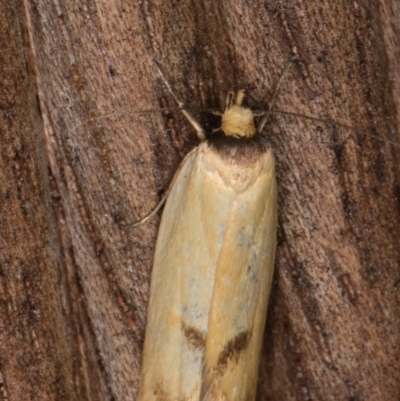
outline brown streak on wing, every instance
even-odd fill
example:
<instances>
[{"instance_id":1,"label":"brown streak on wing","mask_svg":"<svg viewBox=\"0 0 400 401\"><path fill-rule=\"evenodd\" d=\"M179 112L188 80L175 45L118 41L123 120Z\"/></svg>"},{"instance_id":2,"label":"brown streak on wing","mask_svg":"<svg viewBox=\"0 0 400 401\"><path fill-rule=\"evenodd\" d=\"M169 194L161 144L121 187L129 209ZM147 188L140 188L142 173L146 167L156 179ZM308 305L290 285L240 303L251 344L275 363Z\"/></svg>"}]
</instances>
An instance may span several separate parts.
<instances>
[{"instance_id":1,"label":"brown streak on wing","mask_svg":"<svg viewBox=\"0 0 400 401\"><path fill-rule=\"evenodd\" d=\"M241 353L246 350L250 341L251 335L251 331L246 330L239 333L225 345L223 349L220 353L218 359L217 366L221 372L226 369L229 359L237 363Z\"/></svg>"},{"instance_id":2,"label":"brown streak on wing","mask_svg":"<svg viewBox=\"0 0 400 401\"><path fill-rule=\"evenodd\" d=\"M153 393L157 400L161 401L165 401L169 400L169 397L162 385L161 383L156 383L154 387Z\"/></svg>"},{"instance_id":3,"label":"brown streak on wing","mask_svg":"<svg viewBox=\"0 0 400 401\"><path fill-rule=\"evenodd\" d=\"M194 401L197 390L194 391L194 394L191 394L187 397L174 397L167 393L164 386L159 382L157 382L154 388L154 389L153 393L157 401Z\"/></svg>"},{"instance_id":4,"label":"brown streak on wing","mask_svg":"<svg viewBox=\"0 0 400 401\"><path fill-rule=\"evenodd\" d=\"M228 366L229 360L236 364L237 364L241 354L246 350L250 342L252 333L248 329L239 333L233 338L226 343L218 357L217 365L210 368L208 372L205 376L206 378L203 383L201 398L201 400L208 401L220 399L216 392L216 386L218 382L218 378L224 375ZM245 398L250 400L254 399L254 389L250 388L250 394Z\"/></svg>"},{"instance_id":5,"label":"brown streak on wing","mask_svg":"<svg viewBox=\"0 0 400 401\"><path fill-rule=\"evenodd\" d=\"M183 320L181 323L181 328L184 333L186 339L190 349L204 349L205 345L205 333L201 332L202 331L192 326L188 326Z\"/></svg>"}]
</instances>

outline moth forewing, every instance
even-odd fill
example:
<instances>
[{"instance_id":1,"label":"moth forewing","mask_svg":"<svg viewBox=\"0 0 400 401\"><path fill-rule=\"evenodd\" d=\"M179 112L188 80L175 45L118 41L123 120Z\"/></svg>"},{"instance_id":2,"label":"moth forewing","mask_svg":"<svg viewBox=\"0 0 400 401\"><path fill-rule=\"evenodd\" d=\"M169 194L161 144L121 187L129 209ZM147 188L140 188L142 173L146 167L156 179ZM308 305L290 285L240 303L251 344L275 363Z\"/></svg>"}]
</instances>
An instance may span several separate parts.
<instances>
[{"instance_id":1,"label":"moth forewing","mask_svg":"<svg viewBox=\"0 0 400 401\"><path fill-rule=\"evenodd\" d=\"M254 399L258 372L259 359L269 296L272 279L276 244L277 211L276 198L277 194L273 156L271 150L258 156L257 161L248 170L245 178L253 181L245 185L243 192L235 191L224 232L215 272L213 295L211 300L203 365L202 386L202 399L220 399L235 400Z\"/></svg>"},{"instance_id":2,"label":"moth forewing","mask_svg":"<svg viewBox=\"0 0 400 401\"><path fill-rule=\"evenodd\" d=\"M255 135L254 117L249 118L249 110L240 106L244 94L239 91L235 101L229 100L223 116L236 107L239 113L228 116L231 122L221 127L223 134L214 133L187 157L176 174L164 210L158 236L151 281L149 306L138 400L251 400L255 398L259 359L274 265L277 223L277 194L274 159L268 143L263 137Z\"/></svg>"}]
</instances>

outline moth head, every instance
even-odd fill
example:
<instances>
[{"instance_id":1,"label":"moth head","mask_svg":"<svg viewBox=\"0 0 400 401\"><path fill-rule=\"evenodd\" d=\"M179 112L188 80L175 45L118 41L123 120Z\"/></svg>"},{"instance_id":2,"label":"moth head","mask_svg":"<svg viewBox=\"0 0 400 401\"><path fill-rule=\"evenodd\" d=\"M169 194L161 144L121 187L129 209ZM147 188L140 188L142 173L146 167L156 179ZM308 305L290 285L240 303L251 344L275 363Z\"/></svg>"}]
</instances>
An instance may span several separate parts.
<instances>
[{"instance_id":1,"label":"moth head","mask_svg":"<svg viewBox=\"0 0 400 401\"><path fill-rule=\"evenodd\" d=\"M220 128L226 136L243 137L251 137L255 135L256 131L253 112L248 108L241 106L245 95L245 90L239 90L236 94L233 92L229 92L227 96L225 110L222 116L221 126Z\"/></svg>"}]
</instances>

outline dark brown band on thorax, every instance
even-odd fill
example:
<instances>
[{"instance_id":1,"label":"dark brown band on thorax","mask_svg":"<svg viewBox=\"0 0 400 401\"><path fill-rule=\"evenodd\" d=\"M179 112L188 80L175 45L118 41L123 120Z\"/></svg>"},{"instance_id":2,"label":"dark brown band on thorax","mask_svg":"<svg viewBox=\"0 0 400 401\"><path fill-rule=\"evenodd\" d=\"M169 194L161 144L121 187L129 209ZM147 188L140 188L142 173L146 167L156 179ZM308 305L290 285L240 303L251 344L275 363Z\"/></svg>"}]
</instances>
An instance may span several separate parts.
<instances>
[{"instance_id":1,"label":"dark brown band on thorax","mask_svg":"<svg viewBox=\"0 0 400 401\"><path fill-rule=\"evenodd\" d=\"M238 138L227 136L222 133L214 133L207 136L207 143L211 149L215 151L224 159L230 159L240 164L250 164L256 161L264 153L270 150L270 143L264 136L259 135L249 138Z\"/></svg>"}]
</instances>

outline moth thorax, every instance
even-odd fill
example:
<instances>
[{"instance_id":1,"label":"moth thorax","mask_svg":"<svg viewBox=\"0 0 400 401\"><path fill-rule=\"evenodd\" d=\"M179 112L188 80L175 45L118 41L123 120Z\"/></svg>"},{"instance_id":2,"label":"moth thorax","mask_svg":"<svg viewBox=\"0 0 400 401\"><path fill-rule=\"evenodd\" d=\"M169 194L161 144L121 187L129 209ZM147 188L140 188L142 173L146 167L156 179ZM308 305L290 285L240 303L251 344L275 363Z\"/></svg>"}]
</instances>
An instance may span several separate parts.
<instances>
[{"instance_id":1,"label":"moth thorax","mask_svg":"<svg viewBox=\"0 0 400 401\"><path fill-rule=\"evenodd\" d=\"M251 110L236 104L226 109L222 116L221 129L225 135L229 136L240 137L251 137L255 135L256 131L254 120L254 116Z\"/></svg>"}]
</instances>

